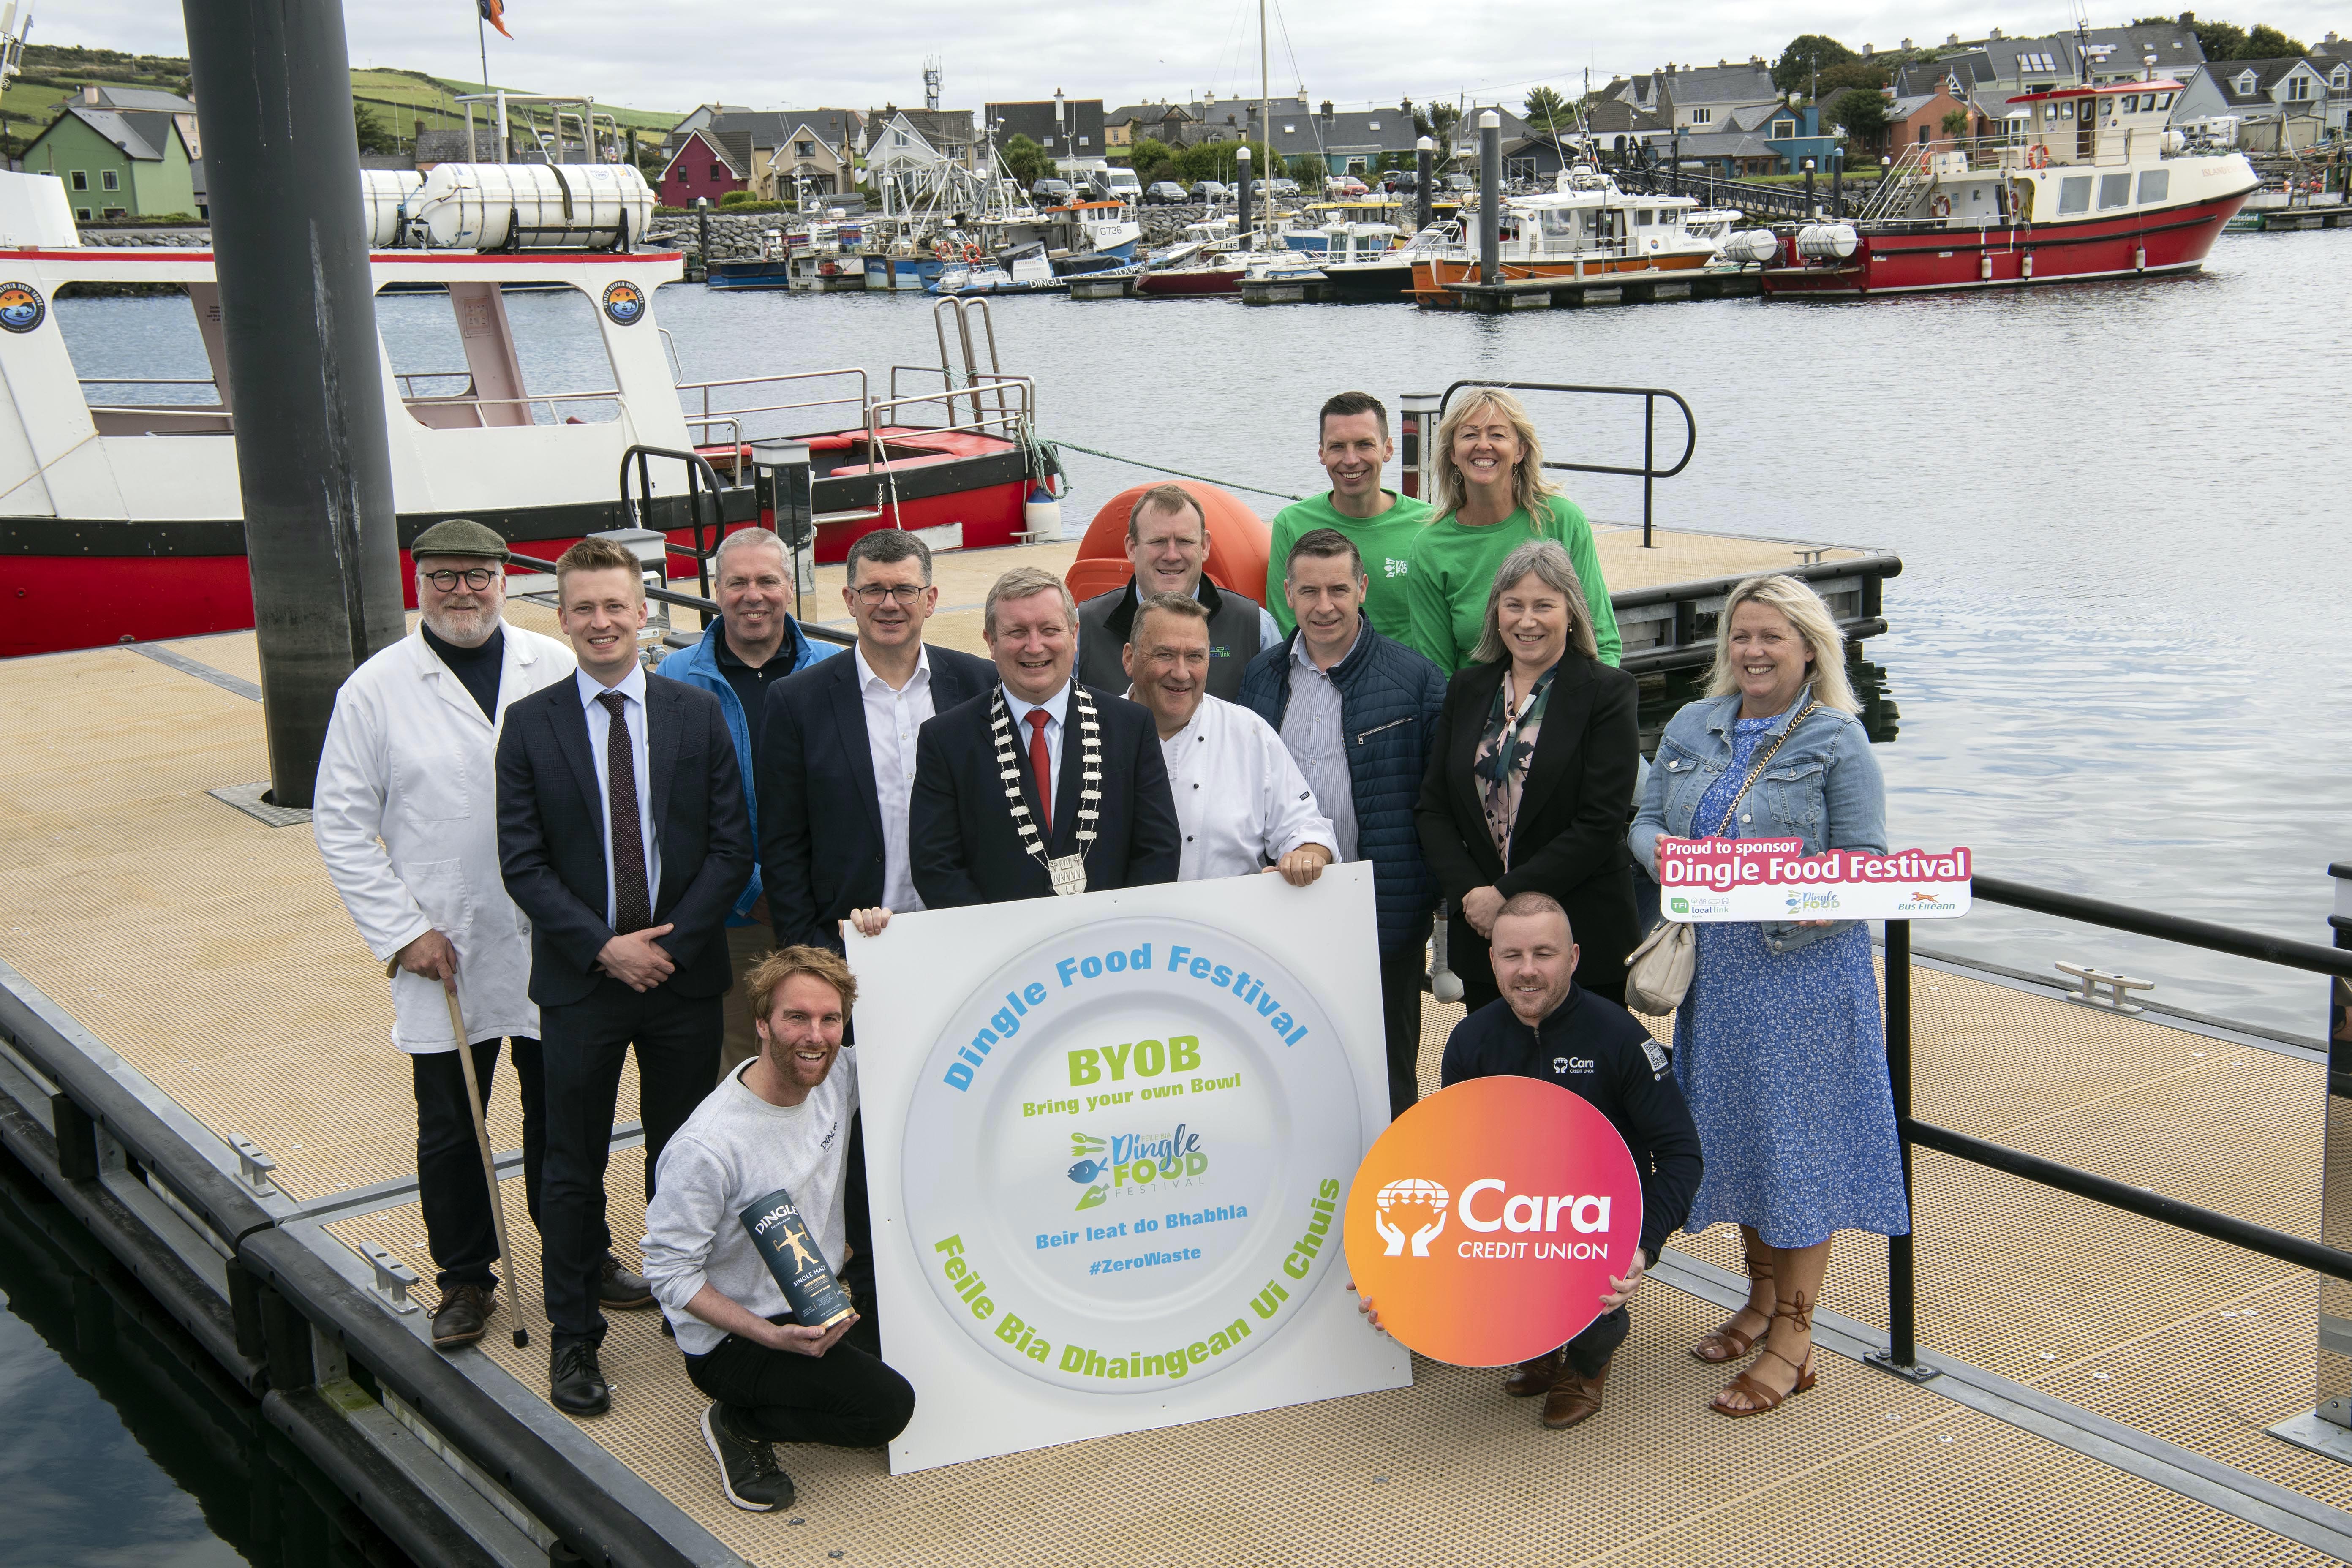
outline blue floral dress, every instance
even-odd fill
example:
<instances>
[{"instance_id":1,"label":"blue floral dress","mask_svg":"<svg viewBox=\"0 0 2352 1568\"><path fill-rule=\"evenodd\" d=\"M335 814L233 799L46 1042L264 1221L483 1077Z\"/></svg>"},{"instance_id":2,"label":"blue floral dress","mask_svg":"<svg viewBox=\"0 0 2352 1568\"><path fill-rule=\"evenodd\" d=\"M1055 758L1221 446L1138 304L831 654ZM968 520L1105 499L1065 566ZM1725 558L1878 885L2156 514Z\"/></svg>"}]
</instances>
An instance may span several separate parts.
<instances>
[{"instance_id":1,"label":"blue floral dress","mask_svg":"<svg viewBox=\"0 0 2352 1568\"><path fill-rule=\"evenodd\" d=\"M1776 953L1766 946L1759 925L1741 922L1698 923L1694 982L1676 1016L1675 1072L1700 1133L1706 1170L1684 1229L1692 1235L1721 1221L1753 1225L1768 1246L1807 1247L1847 1227L1895 1236L1909 1229L1868 926L1861 922L1796 951ZM1777 718L1736 720L1733 761L1699 803L1693 831L1723 819ZM1741 837L1735 820L1723 836Z\"/></svg>"}]
</instances>

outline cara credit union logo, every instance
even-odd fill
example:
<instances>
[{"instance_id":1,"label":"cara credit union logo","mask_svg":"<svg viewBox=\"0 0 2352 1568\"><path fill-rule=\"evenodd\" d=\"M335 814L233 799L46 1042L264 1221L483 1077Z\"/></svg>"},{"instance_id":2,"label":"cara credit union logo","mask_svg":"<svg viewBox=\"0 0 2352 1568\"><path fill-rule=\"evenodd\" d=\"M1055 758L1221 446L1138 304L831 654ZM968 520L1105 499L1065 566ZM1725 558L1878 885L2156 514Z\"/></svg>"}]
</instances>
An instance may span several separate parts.
<instances>
[{"instance_id":1,"label":"cara credit union logo","mask_svg":"<svg viewBox=\"0 0 2352 1568\"><path fill-rule=\"evenodd\" d=\"M1522 1077L1497 1077L1460 1083L1415 1105L1381 1134L1357 1172L1345 1211L1343 1246L1358 1289L1375 1303L1385 1327L1399 1342L1434 1359L1466 1366L1501 1366L1540 1355L1571 1338L1598 1316L1612 1278L1623 1275L1639 1242L1643 1213L1638 1175L1627 1148L1607 1119L1580 1096L1554 1083Z\"/></svg>"}]
</instances>

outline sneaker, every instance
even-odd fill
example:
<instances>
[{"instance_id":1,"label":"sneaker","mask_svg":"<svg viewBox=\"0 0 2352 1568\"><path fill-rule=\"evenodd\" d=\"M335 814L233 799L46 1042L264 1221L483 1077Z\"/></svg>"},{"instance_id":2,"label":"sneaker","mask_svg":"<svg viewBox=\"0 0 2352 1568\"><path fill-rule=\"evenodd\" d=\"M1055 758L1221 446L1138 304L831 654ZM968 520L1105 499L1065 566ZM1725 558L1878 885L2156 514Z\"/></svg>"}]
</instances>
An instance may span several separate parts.
<instances>
[{"instance_id":1,"label":"sneaker","mask_svg":"<svg viewBox=\"0 0 2352 1568\"><path fill-rule=\"evenodd\" d=\"M478 1342L485 1333L487 1317L496 1309L493 1289L471 1283L459 1283L446 1290L430 1323L435 1348L446 1351Z\"/></svg>"},{"instance_id":2,"label":"sneaker","mask_svg":"<svg viewBox=\"0 0 2352 1568\"><path fill-rule=\"evenodd\" d=\"M743 1437L731 1427L720 1405L714 1401L702 1415L701 1427L708 1447L718 1465L722 1494L734 1507L749 1511L776 1511L791 1505L796 1496L793 1481L777 1464L772 1443Z\"/></svg>"},{"instance_id":3,"label":"sneaker","mask_svg":"<svg viewBox=\"0 0 2352 1568\"><path fill-rule=\"evenodd\" d=\"M655 1300L649 1282L641 1276L625 1269L616 1258L608 1253L603 1260L598 1281L598 1305L603 1308L625 1310L639 1310L652 1306Z\"/></svg>"}]
</instances>

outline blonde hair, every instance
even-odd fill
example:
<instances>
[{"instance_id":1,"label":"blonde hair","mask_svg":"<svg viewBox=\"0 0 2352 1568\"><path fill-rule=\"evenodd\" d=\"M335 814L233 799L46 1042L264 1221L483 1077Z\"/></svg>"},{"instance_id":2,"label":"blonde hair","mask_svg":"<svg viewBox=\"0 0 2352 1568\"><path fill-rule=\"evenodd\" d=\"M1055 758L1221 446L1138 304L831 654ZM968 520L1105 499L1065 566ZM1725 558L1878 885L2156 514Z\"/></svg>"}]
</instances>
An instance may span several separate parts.
<instances>
[{"instance_id":1,"label":"blonde hair","mask_svg":"<svg viewBox=\"0 0 2352 1568\"><path fill-rule=\"evenodd\" d=\"M1513 470L1512 486L1516 508L1527 510L1538 528L1543 525L1535 510L1538 500L1557 493L1557 488L1544 478L1541 443L1525 406L1508 392L1488 387L1475 392L1445 413L1436 434L1432 455L1438 518L1451 517L1468 499L1468 482L1453 459L1454 446L1461 427L1480 413L1491 409L1510 424L1522 448Z\"/></svg>"},{"instance_id":2,"label":"blonde hair","mask_svg":"<svg viewBox=\"0 0 2352 1568\"><path fill-rule=\"evenodd\" d=\"M1805 582L1782 573L1748 578L1738 584L1726 597L1717 622L1714 661L1705 694L1710 698L1736 694L1739 689L1733 667L1730 640L1735 612L1748 602L1763 605L1780 612L1805 644L1811 656L1810 681L1814 698L1822 706L1856 716L1861 710L1844 668L1844 639L1831 611L1816 591Z\"/></svg>"},{"instance_id":3,"label":"blonde hair","mask_svg":"<svg viewBox=\"0 0 2352 1568\"><path fill-rule=\"evenodd\" d=\"M984 601L983 630L992 635L995 629L995 611L1000 602L1023 600L1048 591L1057 593L1073 632L1076 628L1076 605L1064 579L1041 567L1014 567L1003 574L991 587Z\"/></svg>"},{"instance_id":4,"label":"blonde hair","mask_svg":"<svg viewBox=\"0 0 2352 1568\"><path fill-rule=\"evenodd\" d=\"M1516 547L1498 568L1488 595L1479 642L1471 657L1473 663L1489 663L1507 657L1498 626L1499 603L1506 591L1531 574L1565 598L1570 614L1569 646L1588 658L1598 659L1597 643L1587 598L1566 547L1549 539L1534 539Z\"/></svg>"},{"instance_id":5,"label":"blonde hair","mask_svg":"<svg viewBox=\"0 0 2352 1568\"><path fill-rule=\"evenodd\" d=\"M770 952L755 963L743 980L747 1004L753 1019L768 1019L774 996L792 977L805 974L828 985L838 994L845 1019L853 1009L857 985L844 958L829 950L807 945L796 945Z\"/></svg>"}]
</instances>

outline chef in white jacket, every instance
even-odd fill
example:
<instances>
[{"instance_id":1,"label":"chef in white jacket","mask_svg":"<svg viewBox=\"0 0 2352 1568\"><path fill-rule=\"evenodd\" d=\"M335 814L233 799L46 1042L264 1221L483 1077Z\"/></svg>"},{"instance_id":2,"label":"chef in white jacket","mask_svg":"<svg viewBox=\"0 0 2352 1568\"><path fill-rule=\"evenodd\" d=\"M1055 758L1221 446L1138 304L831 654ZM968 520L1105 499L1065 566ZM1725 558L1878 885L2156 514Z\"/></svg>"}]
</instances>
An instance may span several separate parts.
<instances>
[{"instance_id":1,"label":"chef in white jacket","mask_svg":"<svg viewBox=\"0 0 2352 1568\"><path fill-rule=\"evenodd\" d=\"M479 522L452 518L427 528L412 545L422 623L408 637L370 658L340 689L320 757L312 815L315 837L330 877L375 960L393 962L394 1044L411 1057L417 1113L419 1194L441 1298L433 1323L435 1343L446 1349L478 1341L495 1302L497 1240L443 986L454 984L486 1101L502 1038L510 1042L523 1110L526 1191L535 1220L544 1136L538 1010L529 998L530 925L503 889L497 844L495 752L499 723L511 702L572 675L576 660L568 644L504 623L506 541ZM606 1286L625 1296L650 1292L608 1262Z\"/></svg>"}]
</instances>

